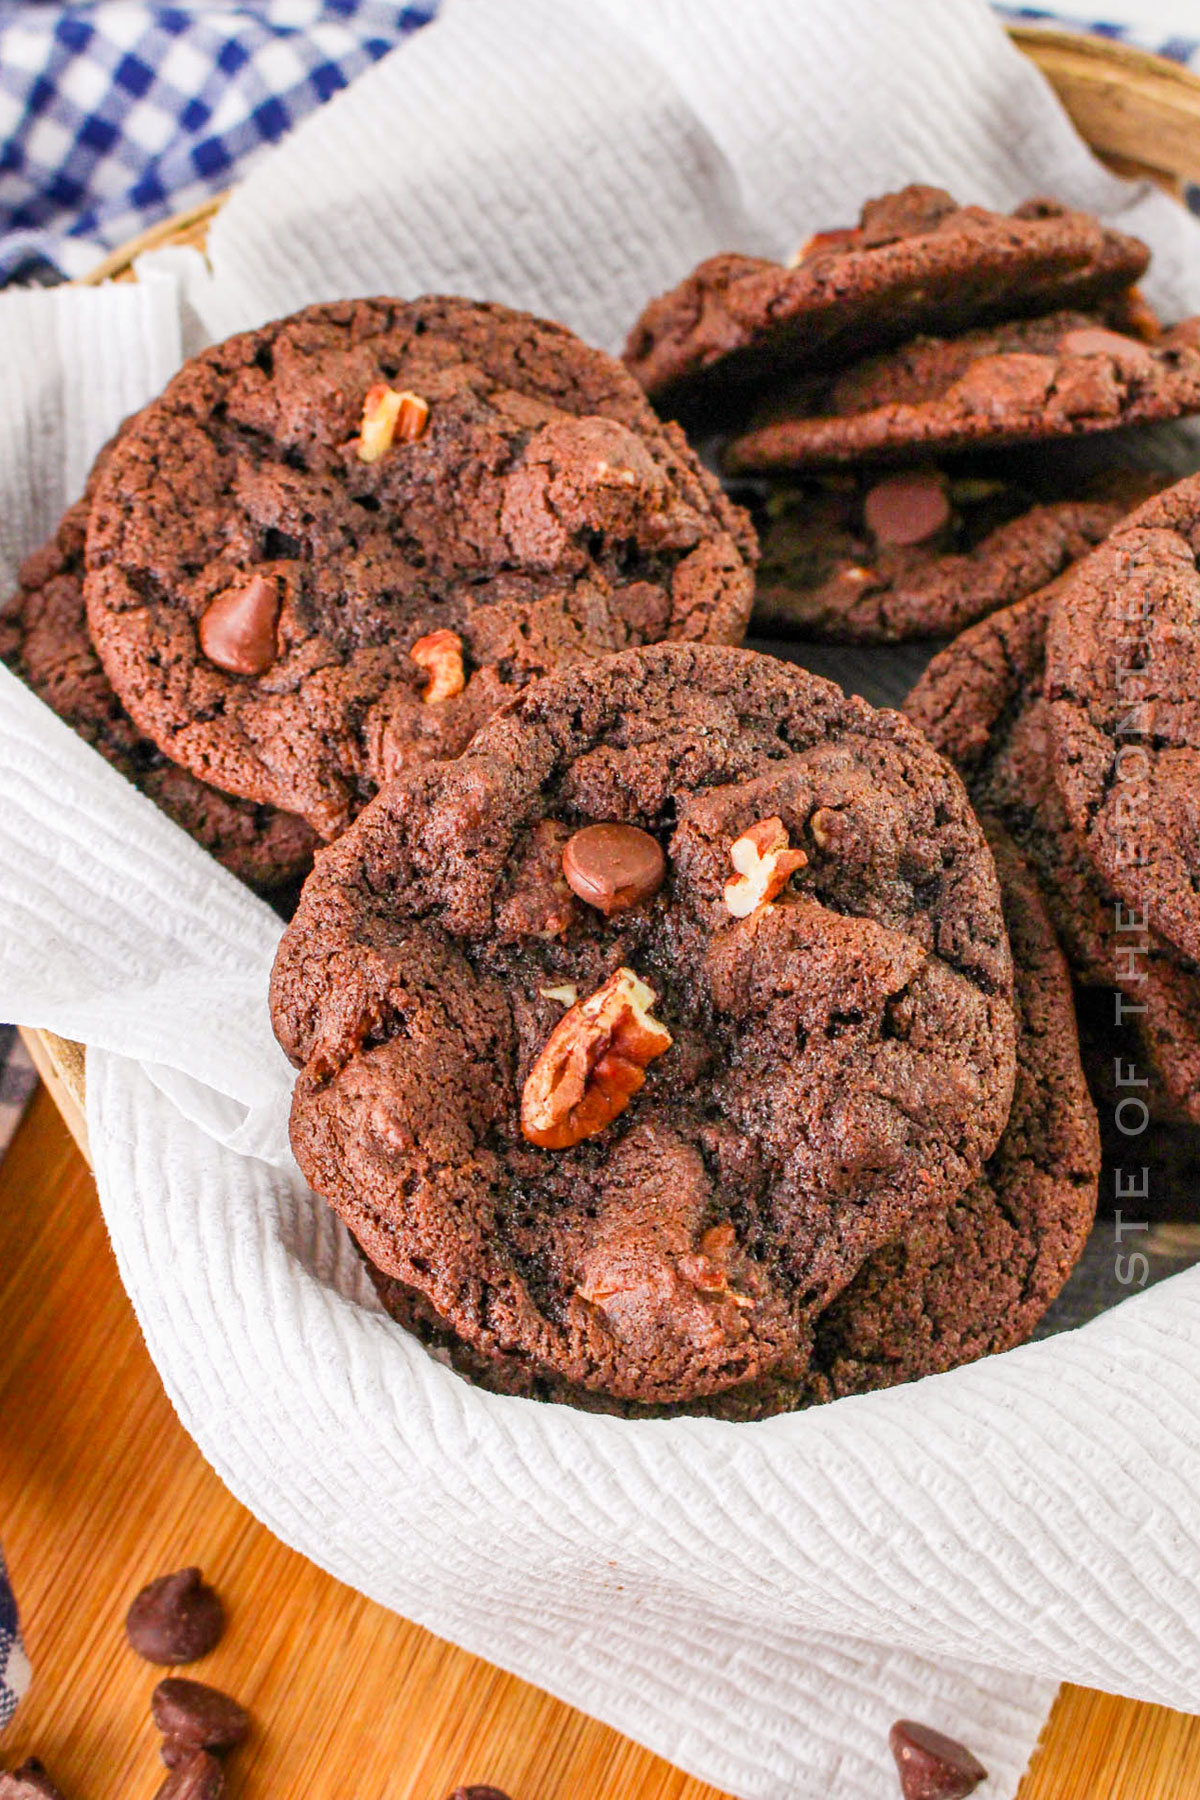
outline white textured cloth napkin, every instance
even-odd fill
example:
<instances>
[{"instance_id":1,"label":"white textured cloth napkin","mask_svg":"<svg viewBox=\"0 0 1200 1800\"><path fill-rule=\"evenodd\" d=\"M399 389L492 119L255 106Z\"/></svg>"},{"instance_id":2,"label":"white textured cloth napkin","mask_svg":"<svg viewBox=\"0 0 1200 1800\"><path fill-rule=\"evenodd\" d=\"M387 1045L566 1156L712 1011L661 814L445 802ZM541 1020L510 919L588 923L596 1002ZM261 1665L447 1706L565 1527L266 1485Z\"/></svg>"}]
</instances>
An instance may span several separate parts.
<instances>
[{"instance_id":1,"label":"white textured cloth napkin","mask_svg":"<svg viewBox=\"0 0 1200 1800\"><path fill-rule=\"evenodd\" d=\"M0 669L0 1013L87 1041L89 1125L102 1201L121 1269L159 1369L185 1424L236 1493L284 1538L360 1589L619 1726L681 1765L749 1800L871 1800L894 1791L886 1726L908 1713L965 1739L993 1772L981 1800L1010 1798L1060 1678L1200 1708L1200 1270L1165 1283L1081 1330L914 1386L756 1425L616 1421L479 1394L432 1360L378 1311L345 1235L300 1180L285 1143L289 1072L269 1033L264 993L279 923ZM851 219L864 196L918 178L995 206L1049 190L1142 234L1156 250L1151 295L1169 313L1200 308L1200 228L1163 196L1119 184L1091 160L1039 79L975 0L725 0L451 0L442 18L299 130L231 201L211 235L212 274L189 252L147 260L139 288L0 297L0 580L53 524L102 439L200 340L325 296L446 288L534 307L613 347L644 299L721 246L786 253L813 228Z\"/></svg>"}]
</instances>

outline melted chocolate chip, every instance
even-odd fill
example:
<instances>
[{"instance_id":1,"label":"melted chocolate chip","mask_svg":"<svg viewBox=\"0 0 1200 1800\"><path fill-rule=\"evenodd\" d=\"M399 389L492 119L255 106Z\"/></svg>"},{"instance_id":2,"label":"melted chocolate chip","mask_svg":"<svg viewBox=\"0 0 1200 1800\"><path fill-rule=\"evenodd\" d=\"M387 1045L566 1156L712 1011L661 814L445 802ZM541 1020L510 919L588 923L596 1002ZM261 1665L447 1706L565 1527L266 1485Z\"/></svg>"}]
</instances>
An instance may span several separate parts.
<instances>
[{"instance_id":1,"label":"melted chocolate chip","mask_svg":"<svg viewBox=\"0 0 1200 1800\"><path fill-rule=\"evenodd\" d=\"M131 1604L126 1620L126 1634L131 1647L147 1661L165 1665L190 1663L209 1653L220 1639L224 1628L224 1610L217 1594L203 1582L199 1569L191 1567L157 1579L142 1589Z\"/></svg>"},{"instance_id":2,"label":"melted chocolate chip","mask_svg":"<svg viewBox=\"0 0 1200 1800\"><path fill-rule=\"evenodd\" d=\"M889 1742L898 1768L904 1800L964 1800L986 1777L987 1771L961 1743L917 1722L902 1720L893 1725L889 1734Z\"/></svg>"},{"instance_id":3,"label":"melted chocolate chip","mask_svg":"<svg viewBox=\"0 0 1200 1800\"><path fill-rule=\"evenodd\" d=\"M661 888L666 872L665 856L655 837L635 826L606 823L585 827L573 834L564 848L562 861L563 875L574 894L607 916L627 911L652 897Z\"/></svg>"},{"instance_id":4,"label":"melted chocolate chip","mask_svg":"<svg viewBox=\"0 0 1200 1800\"><path fill-rule=\"evenodd\" d=\"M1145 344L1118 333L1101 328L1080 327L1069 331L1059 340L1058 348L1063 354L1075 356L1101 355L1110 357L1119 365L1150 370L1154 367L1153 357Z\"/></svg>"},{"instance_id":5,"label":"melted chocolate chip","mask_svg":"<svg viewBox=\"0 0 1200 1800\"><path fill-rule=\"evenodd\" d=\"M200 619L198 632L201 649L210 662L234 675L260 675L272 666L278 653L276 630L280 604L278 581L261 573L255 573L243 584L229 588L217 596Z\"/></svg>"},{"instance_id":6,"label":"melted chocolate chip","mask_svg":"<svg viewBox=\"0 0 1200 1800\"><path fill-rule=\"evenodd\" d=\"M864 515L867 526L879 544L903 546L925 542L943 529L950 519L950 505L941 479L935 473L913 472L891 476L874 485L864 497Z\"/></svg>"}]
</instances>

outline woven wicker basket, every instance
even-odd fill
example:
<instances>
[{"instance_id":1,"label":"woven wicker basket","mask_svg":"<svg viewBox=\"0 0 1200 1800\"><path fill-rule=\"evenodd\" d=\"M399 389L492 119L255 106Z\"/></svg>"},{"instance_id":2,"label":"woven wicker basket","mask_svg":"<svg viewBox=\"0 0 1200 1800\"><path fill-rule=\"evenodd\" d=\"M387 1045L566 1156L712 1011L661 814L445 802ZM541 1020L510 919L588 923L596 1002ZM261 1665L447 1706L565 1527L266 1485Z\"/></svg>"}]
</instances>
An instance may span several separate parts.
<instances>
[{"instance_id":1,"label":"woven wicker basket","mask_svg":"<svg viewBox=\"0 0 1200 1800\"><path fill-rule=\"evenodd\" d=\"M1162 58L1105 40L1031 28L1015 28L1010 35L1049 79L1081 134L1102 159L1121 174L1151 178L1180 197L1187 182L1200 182L1200 78ZM225 196L214 197L159 224L111 254L86 278L87 284L134 279L133 262L140 254L166 245L204 248L210 224ZM84 1111L84 1060L82 1047L47 1033L24 1032L31 1054L86 1156L87 1147Z\"/></svg>"}]
</instances>

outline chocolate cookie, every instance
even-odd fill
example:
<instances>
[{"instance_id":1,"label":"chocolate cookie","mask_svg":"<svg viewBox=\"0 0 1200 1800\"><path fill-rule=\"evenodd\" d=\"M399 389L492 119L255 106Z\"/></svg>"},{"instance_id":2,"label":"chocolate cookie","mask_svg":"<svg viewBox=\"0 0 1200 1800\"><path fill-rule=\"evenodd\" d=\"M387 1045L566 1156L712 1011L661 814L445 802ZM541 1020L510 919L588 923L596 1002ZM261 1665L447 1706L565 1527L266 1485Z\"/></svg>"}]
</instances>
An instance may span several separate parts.
<instances>
[{"instance_id":1,"label":"chocolate cookie","mask_svg":"<svg viewBox=\"0 0 1200 1800\"><path fill-rule=\"evenodd\" d=\"M311 866L316 837L304 820L271 807L228 796L174 765L133 725L108 680L88 636L83 596L84 543L92 491L107 454L102 452L83 498L68 510L50 542L29 557L20 570L18 590L0 611L0 659L70 726L233 874L259 891L270 892L299 880Z\"/></svg>"},{"instance_id":2,"label":"chocolate cookie","mask_svg":"<svg viewBox=\"0 0 1200 1800\"><path fill-rule=\"evenodd\" d=\"M1051 200L1032 200L1008 216L958 204L942 189L915 185L865 204L858 228L820 232L806 243L792 267L731 253L711 257L674 289L649 304L633 328L623 356L663 413L693 416L725 406L790 369L830 366L923 331L956 332L980 322L1093 302L1138 281L1150 258L1145 246Z\"/></svg>"},{"instance_id":3,"label":"chocolate cookie","mask_svg":"<svg viewBox=\"0 0 1200 1800\"><path fill-rule=\"evenodd\" d=\"M1018 1068L1012 1107L1003 1137L982 1174L944 1213L933 1213L870 1257L850 1285L813 1322L808 1365L800 1376L767 1378L684 1406L654 1409L751 1419L921 1377L1025 1342L1077 1263L1095 1215L1100 1152L1096 1117L1080 1065L1069 976L1033 879L1009 839L991 832L1014 959ZM592 1394L515 1355L488 1358L455 1337L423 1296L372 1267L371 1276L387 1311L472 1381L493 1391L637 1415L648 1410Z\"/></svg>"},{"instance_id":4,"label":"chocolate cookie","mask_svg":"<svg viewBox=\"0 0 1200 1800\"><path fill-rule=\"evenodd\" d=\"M271 996L276 1035L298 1068L291 1141L308 1180L334 1204L378 1269L422 1293L459 1336L489 1356L515 1353L582 1387L643 1402L686 1400L795 1369L806 1359L810 1321L880 1245L953 1200L978 1174L1008 1116L1014 1065L1010 961L991 859L958 779L910 726L793 667L744 651L664 646L579 665L530 688L488 724L457 763L429 765L392 782L320 861L277 957ZM598 847L592 827L619 832Z\"/></svg>"},{"instance_id":5,"label":"chocolate cookie","mask_svg":"<svg viewBox=\"0 0 1200 1800\"><path fill-rule=\"evenodd\" d=\"M112 682L140 727L175 760L231 791L298 811L324 836L336 835L381 782L411 761L457 754L484 718L527 680L559 663L662 638L737 641L748 617L757 549L752 529L673 427L663 427L622 365L558 327L500 307L429 297L410 303L384 299L324 305L231 339L193 359L127 431L99 485L88 534L87 604L93 636Z\"/></svg>"},{"instance_id":6,"label":"chocolate cookie","mask_svg":"<svg viewBox=\"0 0 1200 1800\"><path fill-rule=\"evenodd\" d=\"M952 635L974 621L1041 588L1101 540L1129 510L1165 484L1166 478L1119 469L1080 486L1073 498L1038 498L1020 483L945 472L929 467L889 474L873 471L832 474L774 492L767 503L753 622L763 634L823 638L865 643Z\"/></svg>"},{"instance_id":7,"label":"chocolate cookie","mask_svg":"<svg viewBox=\"0 0 1200 1800\"><path fill-rule=\"evenodd\" d=\"M1056 779L1070 818L1100 876L1130 907L1144 913L1147 925L1186 957L1200 959L1200 655L1196 624L1200 609L1200 476L1192 476L1151 500L1128 518L1099 550L1067 577L1048 633L1046 683Z\"/></svg>"},{"instance_id":8,"label":"chocolate cookie","mask_svg":"<svg viewBox=\"0 0 1200 1800\"><path fill-rule=\"evenodd\" d=\"M913 461L964 448L1069 437L1180 417L1200 408L1200 321L1187 320L1148 343L1081 313L1062 311L1038 318L1012 321L949 338L919 337L896 350L863 361L827 379L814 380L775 403L727 447L726 466L742 473L809 468L866 460Z\"/></svg>"},{"instance_id":9,"label":"chocolate cookie","mask_svg":"<svg viewBox=\"0 0 1200 1800\"><path fill-rule=\"evenodd\" d=\"M1098 1124L1081 1067L1069 975L1035 881L1004 834L989 832L1000 880L1016 975L1017 1075L1011 1114L1002 1138L983 1175L945 1212L915 1227L902 1241L880 1251L817 1322L808 1383L808 1399L833 1398L938 1372L1024 1342L1063 1286L1082 1252L1095 1216L1100 1159Z\"/></svg>"},{"instance_id":10,"label":"chocolate cookie","mask_svg":"<svg viewBox=\"0 0 1200 1800\"><path fill-rule=\"evenodd\" d=\"M975 625L935 658L904 704L905 712L962 774L978 810L1001 821L1032 867L1075 978L1086 986L1118 990L1122 1015L1139 1036L1156 1073L1162 1100L1155 1108L1200 1121L1200 976L1109 891L1097 875L1071 822L1055 780L1049 725L1050 707L1043 693L1046 635L1057 597L1067 591L1069 576L1050 588Z\"/></svg>"}]
</instances>

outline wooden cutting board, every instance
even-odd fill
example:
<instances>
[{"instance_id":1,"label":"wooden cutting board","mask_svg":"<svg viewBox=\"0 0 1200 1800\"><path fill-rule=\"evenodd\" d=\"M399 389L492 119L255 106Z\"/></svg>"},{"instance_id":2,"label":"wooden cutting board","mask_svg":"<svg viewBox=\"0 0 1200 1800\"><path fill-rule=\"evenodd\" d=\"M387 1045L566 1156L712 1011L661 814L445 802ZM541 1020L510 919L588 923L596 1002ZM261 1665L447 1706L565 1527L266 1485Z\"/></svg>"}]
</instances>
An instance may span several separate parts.
<instances>
[{"instance_id":1,"label":"wooden cutting board","mask_svg":"<svg viewBox=\"0 0 1200 1800\"><path fill-rule=\"evenodd\" d=\"M136 1588L158 1573L195 1561L217 1585L231 1614L226 1638L195 1673L236 1694L254 1713L255 1736L231 1764L231 1793L251 1800L441 1800L460 1782L494 1783L518 1800L723 1800L717 1793L596 1722L388 1612L335 1581L278 1542L224 1488L175 1418L143 1343L108 1246L91 1176L46 1088L42 1088L0 1168L0 1528L25 1617L36 1682L3 1743L6 1763L39 1753L70 1800L149 1800L163 1775L147 1704L157 1676L123 1644L122 1616ZM1200 1800L1200 1720L1070 1687L1061 1693L1019 1800ZM884 1795L837 1796L835 1800L896 1800Z\"/></svg>"}]
</instances>

